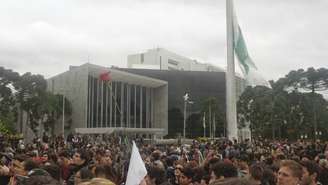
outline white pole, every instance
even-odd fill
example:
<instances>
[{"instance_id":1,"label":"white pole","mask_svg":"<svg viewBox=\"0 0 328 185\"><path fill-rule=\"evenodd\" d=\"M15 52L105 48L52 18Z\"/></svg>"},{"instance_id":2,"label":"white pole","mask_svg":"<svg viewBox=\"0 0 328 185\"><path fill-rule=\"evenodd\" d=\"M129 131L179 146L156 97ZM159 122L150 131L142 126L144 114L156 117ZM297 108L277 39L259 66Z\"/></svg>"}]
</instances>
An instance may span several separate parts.
<instances>
[{"instance_id":1,"label":"white pole","mask_svg":"<svg viewBox=\"0 0 328 185\"><path fill-rule=\"evenodd\" d=\"M236 110L236 103L235 70L234 58L233 37L233 1L231 0L226 0L226 13L227 35L227 62L226 83L226 106L227 128L227 132L228 137L230 140L234 139L238 139L237 121Z\"/></svg>"},{"instance_id":2,"label":"white pole","mask_svg":"<svg viewBox=\"0 0 328 185\"><path fill-rule=\"evenodd\" d=\"M213 138L217 137L216 136L216 123L215 118L216 116L214 111L213 115L214 113L213 118L214 116L213 123Z\"/></svg>"}]
</instances>

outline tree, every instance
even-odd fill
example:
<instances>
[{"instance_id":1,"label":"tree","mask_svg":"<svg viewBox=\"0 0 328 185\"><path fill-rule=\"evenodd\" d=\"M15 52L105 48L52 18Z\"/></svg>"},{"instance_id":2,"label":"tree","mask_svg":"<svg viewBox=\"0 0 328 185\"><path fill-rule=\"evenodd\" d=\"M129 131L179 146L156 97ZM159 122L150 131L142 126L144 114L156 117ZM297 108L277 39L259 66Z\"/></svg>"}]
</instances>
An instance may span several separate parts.
<instances>
[{"instance_id":1,"label":"tree","mask_svg":"<svg viewBox=\"0 0 328 185\"><path fill-rule=\"evenodd\" d=\"M322 135L327 132L327 127L325 123L328 117L327 102L321 94L313 93L317 90L323 90L327 89L326 85L326 70L320 69L320 72L313 72L311 68L307 71L300 69L296 71L292 71L283 78L281 78L275 82L271 81L272 90L264 87L247 87L240 98L237 106L239 127L243 127L249 121L254 136L259 135L269 138L271 134L273 139L277 133L279 137L294 139L300 138L300 136L306 134L315 138L319 132L314 132L308 133L305 127L314 130L320 129ZM315 103L315 114L313 114L313 109ZM313 124L313 120L316 120L315 124ZM307 82L306 78L311 79ZM311 81L312 85L307 84ZM308 94L306 89L310 91Z\"/></svg>"},{"instance_id":2,"label":"tree","mask_svg":"<svg viewBox=\"0 0 328 185\"><path fill-rule=\"evenodd\" d=\"M13 124L16 120L16 111L15 107L16 101L15 96L14 98L15 89L13 85L14 84L19 80L19 74L10 70L0 67L0 118L1 126L2 130L6 130L8 132L14 132L14 126Z\"/></svg>"},{"instance_id":3,"label":"tree","mask_svg":"<svg viewBox=\"0 0 328 185\"><path fill-rule=\"evenodd\" d=\"M240 124L239 125L240 127L245 125L246 122L250 122L250 128L254 131L255 135L259 136L263 135L263 132L267 131L270 127L271 115L271 108L272 110L271 101L271 91L269 88L262 86L257 86L253 88L251 87L247 87L241 97L237 104L238 119Z\"/></svg>"},{"instance_id":4,"label":"tree","mask_svg":"<svg viewBox=\"0 0 328 185\"><path fill-rule=\"evenodd\" d=\"M34 75L30 73L26 73L21 76L17 73L7 69L0 67L0 121L2 130L14 131L14 127L13 123L17 121L17 116L20 115L18 110L24 110L27 114L27 123L21 123L21 129L23 124L25 124L31 128L36 133L42 123L47 130L53 130L54 124L62 114L62 103L63 99L62 95L54 95L46 91L47 82L42 75ZM66 98L65 103L65 114L70 115L71 113L71 107L70 103Z\"/></svg>"},{"instance_id":5,"label":"tree","mask_svg":"<svg viewBox=\"0 0 328 185\"><path fill-rule=\"evenodd\" d=\"M218 136L220 135L220 131L221 131L221 135L224 134L225 130L225 124L224 126L225 120L224 104L219 104L219 103L216 97L207 97L201 101L201 117L202 119L205 113L206 135L211 137ZM200 121L201 125L203 124L201 118ZM202 125L201 128L203 128Z\"/></svg>"},{"instance_id":6,"label":"tree","mask_svg":"<svg viewBox=\"0 0 328 185\"><path fill-rule=\"evenodd\" d=\"M317 116L318 108L317 110L316 104L319 102L316 102L316 92L320 91L324 91L328 89L328 69L323 68L315 69L312 66L305 71L302 69L300 69L296 71L292 71L287 74L285 78L281 79L285 84L285 88L294 88L295 90L299 90L310 91L312 96L312 109L313 119L312 124L313 122L313 129L314 137L316 140L317 134L317 129L318 125Z\"/></svg>"}]
</instances>

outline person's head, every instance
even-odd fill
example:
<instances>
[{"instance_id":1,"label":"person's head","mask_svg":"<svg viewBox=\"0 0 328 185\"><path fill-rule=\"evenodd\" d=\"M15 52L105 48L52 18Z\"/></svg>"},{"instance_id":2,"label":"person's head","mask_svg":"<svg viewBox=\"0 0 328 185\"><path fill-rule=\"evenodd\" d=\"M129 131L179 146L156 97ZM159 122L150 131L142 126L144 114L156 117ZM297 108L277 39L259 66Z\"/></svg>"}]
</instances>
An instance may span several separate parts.
<instances>
[{"instance_id":1,"label":"person's head","mask_svg":"<svg viewBox=\"0 0 328 185\"><path fill-rule=\"evenodd\" d=\"M192 180L193 184L200 185L202 182L203 178L205 174L205 170L203 168L200 167L194 168L194 172L193 181Z\"/></svg>"},{"instance_id":2,"label":"person's head","mask_svg":"<svg viewBox=\"0 0 328 185\"><path fill-rule=\"evenodd\" d=\"M94 176L90 169L86 167L84 167L75 174L74 179L75 184L79 184L80 183L85 182L93 178Z\"/></svg>"},{"instance_id":3,"label":"person's head","mask_svg":"<svg viewBox=\"0 0 328 185\"><path fill-rule=\"evenodd\" d=\"M28 178L24 184L27 185L60 185L60 183L56 180L54 179L50 176L39 175L37 176L33 176Z\"/></svg>"},{"instance_id":4,"label":"person's head","mask_svg":"<svg viewBox=\"0 0 328 185\"><path fill-rule=\"evenodd\" d=\"M319 172L319 168L318 166L315 162L311 161L302 161L301 164L303 168L303 172L302 181L311 181L314 185L317 181L317 179Z\"/></svg>"},{"instance_id":5,"label":"person's head","mask_svg":"<svg viewBox=\"0 0 328 185\"><path fill-rule=\"evenodd\" d=\"M258 182L262 180L264 171L264 167L261 164L257 163L258 164L251 165L250 170L250 174L252 178L253 179Z\"/></svg>"},{"instance_id":6,"label":"person's head","mask_svg":"<svg viewBox=\"0 0 328 185\"><path fill-rule=\"evenodd\" d=\"M43 153L42 156L42 161L44 161L44 162L49 160L49 158L48 153Z\"/></svg>"},{"instance_id":7,"label":"person's head","mask_svg":"<svg viewBox=\"0 0 328 185\"><path fill-rule=\"evenodd\" d=\"M175 169L174 173L177 179L180 175L181 175L184 168L182 164L177 164L175 165Z\"/></svg>"},{"instance_id":8,"label":"person's head","mask_svg":"<svg viewBox=\"0 0 328 185\"><path fill-rule=\"evenodd\" d=\"M41 168L48 172L51 176L53 178L59 181L61 176L60 175L60 170L59 166L58 166L54 164L49 164L51 165L46 165Z\"/></svg>"},{"instance_id":9,"label":"person's head","mask_svg":"<svg viewBox=\"0 0 328 185\"><path fill-rule=\"evenodd\" d=\"M246 178L238 178L234 177L236 178L231 178L224 181L225 182L214 183L211 185L217 185L215 184L220 185L254 185L254 181L251 180Z\"/></svg>"},{"instance_id":10,"label":"person's head","mask_svg":"<svg viewBox=\"0 0 328 185\"><path fill-rule=\"evenodd\" d=\"M165 170L163 168L153 165L152 165L147 169L148 175L148 177L146 179L147 184L156 185L162 184L162 183L166 181L166 177Z\"/></svg>"},{"instance_id":11,"label":"person's head","mask_svg":"<svg viewBox=\"0 0 328 185\"><path fill-rule=\"evenodd\" d=\"M69 156L69 155L68 151L64 150L62 151L58 154L58 156L57 161L59 165L65 165L63 164L68 163L70 157Z\"/></svg>"},{"instance_id":12,"label":"person's head","mask_svg":"<svg viewBox=\"0 0 328 185\"><path fill-rule=\"evenodd\" d=\"M106 165L97 165L95 169L95 176L98 178L107 178L108 174L107 176L107 169Z\"/></svg>"},{"instance_id":13,"label":"person's head","mask_svg":"<svg viewBox=\"0 0 328 185\"><path fill-rule=\"evenodd\" d=\"M182 172L182 173L179 178L179 185L187 185L191 183L192 183L193 178L194 174L194 170L193 169L189 167L185 167Z\"/></svg>"},{"instance_id":14,"label":"person's head","mask_svg":"<svg viewBox=\"0 0 328 185\"><path fill-rule=\"evenodd\" d=\"M161 156L161 152L159 150L155 150L151 155L152 162L153 161L160 160Z\"/></svg>"},{"instance_id":15,"label":"person's head","mask_svg":"<svg viewBox=\"0 0 328 185\"><path fill-rule=\"evenodd\" d=\"M290 160L283 160L280 165L279 171L278 172L277 185L296 185L300 183L301 181L302 176L303 172L302 166L298 163L294 161Z\"/></svg>"},{"instance_id":16,"label":"person's head","mask_svg":"<svg viewBox=\"0 0 328 185\"><path fill-rule=\"evenodd\" d=\"M101 155L100 163L104 165L112 165L112 163L111 154L106 152L102 157Z\"/></svg>"},{"instance_id":17,"label":"person's head","mask_svg":"<svg viewBox=\"0 0 328 185\"><path fill-rule=\"evenodd\" d=\"M230 178L231 177L236 177L238 176L238 172L236 167L231 163L229 162L224 162L222 161L215 164L212 169L211 176L211 181L218 179Z\"/></svg>"},{"instance_id":18,"label":"person's head","mask_svg":"<svg viewBox=\"0 0 328 185\"><path fill-rule=\"evenodd\" d=\"M274 170L272 170L269 168L265 168L263 173L262 184L271 185L276 185L276 177L273 171Z\"/></svg>"},{"instance_id":19,"label":"person's head","mask_svg":"<svg viewBox=\"0 0 328 185\"><path fill-rule=\"evenodd\" d=\"M83 165L85 163L89 160L89 157L87 152L83 150L78 150L78 152L77 150L73 156L73 164L79 165Z\"/></svg>"},{"instance_id":20,"label":"person's head","mask_svg":"<svg viewBox=\"0 0 328 185\"><path fill-rule=\"evenodd\" d=\"M31 171L33 169L38 168L38 164L34 161L30 159L29 159L23 162L24 171L25 170L27 172Z\"/></svg>"}]
</instances>

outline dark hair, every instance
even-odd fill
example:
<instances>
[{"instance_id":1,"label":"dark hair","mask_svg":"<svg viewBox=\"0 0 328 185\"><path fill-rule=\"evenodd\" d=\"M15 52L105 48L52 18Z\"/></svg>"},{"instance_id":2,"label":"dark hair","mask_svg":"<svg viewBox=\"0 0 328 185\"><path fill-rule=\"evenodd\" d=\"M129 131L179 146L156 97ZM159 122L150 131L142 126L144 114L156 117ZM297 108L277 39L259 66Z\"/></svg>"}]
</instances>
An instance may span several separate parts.
<instances>
[{"instance_id":1,"label":"dark hair","mask_svg":"<svg viewBox=\"0 0 328 185\"><path fill-rule=\"evenodd\" d=\"M263 173L263 177L261 183L261 184L272 185L276 185L276 178L274 174L273 170L269 169L270 168L265 168Z\"/></svg>"},{"instance_id":2,"label":"dark hair","mask_svg":"<svg viewBox=\"0 0 328 185\"><path fill-rule=\"evenodd\" d=\"M95 176L97 177L102 176L106 176L107 175L106 170L106 169L105 165L97 165L95 169Z\"/></svg>"},{"instance_id":3,"label":"dark hair","mask_svg":"<svg viewBox=\"0 0 328 185\"><path fill-rule=\"evenodd\" d=\"M30 171L35 168L38 168L38 164L34 161L30 159L29 159L25 161L24 162L24 166L23 164L24 168L25 171Z\"/></svg>"},{"instance_id":4,"label":"dark hair","mask_svg":"<svg viewBox=\"0 0 328 185\"><path fill-rule=\"evenodd\" d=\"M80 154L80 158L84 160L86 161L84 162L88 162L90 158L89 152L88 152L84 150L80 149L75 152L79 154Z\"/></svg>"},{"instance_id":5,"label":"dark hair","mask_svg":"<svg viewBox=\"0 0 328 185\"><path fill-rule=\"evenodd\" d=\"M154 161L159 160L160 160L161 154L159 151L154 151L151 155Z\"/></svg>"},{"instance_id":6,"label":"dark hair","mask_svg":"<svg viewBox=\"0 0 328 185\"><path fill-rule=\"evenodd\" d=\"M163 168L156 166L152 165L150 166L149 166L147 170L148 174L148 175L151 179L155 179L155 184L157 185L161 184L166 181L166 176L165 172Z\"/></svg>"},{"instance_id":7,"label":"dark hair","mask_svg":"<svg viewBox=\"0 0 328 185\"><path fill-rule=\"evenodd\" d=\"M216 163L213 167L213 170L214 174L218 177L222 176L226 178L232 177L236 177L238 176L238 172L236 167L231 163L227 162L220 162Z\"/></svg>"},{"instance_id":8,"label":"dark hair","mask_svg":"<svg viewBox=\"0 0 328 185\"><path fill-rule=\"evenodd\" d=\"M58 165L52 164L50 165L46 165L41 168L45 170L51 175L52 179L53 178L59 181L61 176L60 173L60 169Z\"/></svg>"},{"instance_id":9,"label":"dark hair","mask_svg":"<svg viewBox=\"0 0 328 185\"><path fill-rule=\"evenodd\" d=\"M318 165L314 162L310 161L303 161L302 160L301 165L306 168L310 175L313 175L315 172L318 176L319 172L319 168Z\"/></svg>"},{"instance_id":10,"label":"dark hair","mask_svg":"<svg viewBox=\"0 0 328 185\"><path fill-rule=\"evenodd\" d=\"M113 184L122 184L118 181L120 181L119 177L113 167L109 165L105 165L106 173L106 178L113 182L115 183Z\"/></svg>"},{"instance_id":11,"label":"dark hair","mask_svg":"<svg viewBox=\"0 0 328 185\"><path fill-rule=\"evenodd\" d=\"M196 182L200 183L203 178L205 174L205 170L203 168L199 167L198 168L194 168L194 175L192 181L192 182Z\"/></svg>"},{"instance_id":12,"label":"dark hair","mask_svg":"<svg viewBox=\"0 0 328 185\"><path fill-rule=\"evenodd\" d=\"M70 158L68 157L70 156L68 151L66 150L61 151L58 155L60 157Z\"/></svg>"},{"instance_id":13,"label":"dark hair","mask_svg":"<svg viewBox=\"0 0 328 185\"><path fill-rule=\"evenodd\" d=\"M183 168L185 169L182 170L182 174L188 178L192 179L194 177L195 173L193 169L191 167L187 166Z\"/></svg>"},{"instance_id":14,"label":"dark hair","mask_svg":"<svg viewBox=\"0 0 328 185\"><path fill-rule=\"evenodd\" d=\"M36 175L38 176L33 176L28 178L24 184L27 185L59 185L61 184L50 176L40 175Z\"/></svg>"},{"instance_id":15,"label":"dark hair","mask_svg":"<svg viewBox=\"0 0 328 185\"><path fill-rule=\"evenodd\" d=\"M80 177L82 181L85 180L89 180L93 178L94 176L92 172L89 168L85 167L83 168L79 171L80 173Z\"/></svg>"},{"instance_id":16,"label":"dark hair","mask_svg":"<svg viewBox=\"0 0 328 185\"><path fill-rule=\"evenodd\" d=\"M228 179L218 184L221 185L254 185L254 182L253 181L246 178L232 178ZM215 185L214 183L213 185Z\"/></svg>"},{"instance_id":17,"label":"dark hair","mask_svg":"<svg viewBox=\"0 0 328 185\"><path fill-rule=\"evenodd\" d=\"M250 170L249 168L250 172L250 173L252 177L255 180L261 181L263 177L264 169L262 165L258 163L256 164L251 165Z\"/></svg>"}]
</instances>

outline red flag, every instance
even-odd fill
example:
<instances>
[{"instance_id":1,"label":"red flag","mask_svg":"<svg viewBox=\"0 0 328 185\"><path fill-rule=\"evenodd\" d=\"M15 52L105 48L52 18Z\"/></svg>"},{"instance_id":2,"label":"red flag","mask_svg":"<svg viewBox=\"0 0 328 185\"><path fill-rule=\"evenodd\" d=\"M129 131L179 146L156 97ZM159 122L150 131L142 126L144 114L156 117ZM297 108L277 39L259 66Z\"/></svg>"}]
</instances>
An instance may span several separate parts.
<instances>
[{"instance_id":1,"label":"red flag","mask_svg":"<svg viewBox=\"0 0 328 185\"><path fill-rule=\"evenodd\" d=\"M101 73L99 77L101 79L99 80L106 81L111 81L112 80L111 76L111 72L109 71Z\"/></svg>"}]
</instances>

